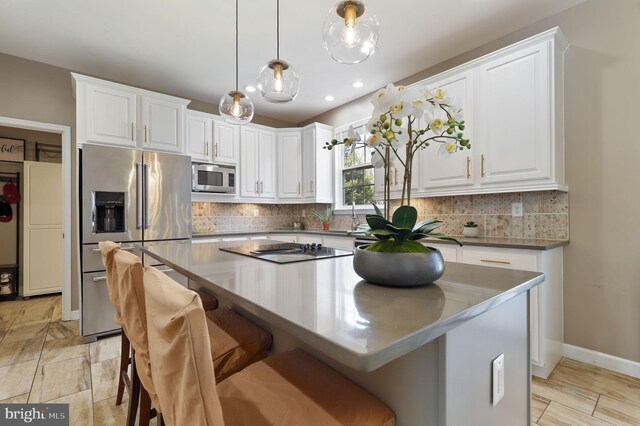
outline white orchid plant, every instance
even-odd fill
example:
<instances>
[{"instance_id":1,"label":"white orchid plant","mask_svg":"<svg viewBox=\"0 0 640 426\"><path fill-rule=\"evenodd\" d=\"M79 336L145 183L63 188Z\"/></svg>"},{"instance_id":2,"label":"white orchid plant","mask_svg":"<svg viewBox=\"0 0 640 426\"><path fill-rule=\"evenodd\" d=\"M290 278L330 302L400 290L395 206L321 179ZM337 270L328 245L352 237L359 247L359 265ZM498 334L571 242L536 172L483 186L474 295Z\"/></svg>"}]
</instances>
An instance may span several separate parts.
<instances>
[{"instance_id":1,"label":"white orchid plant","mask_svg":"<svg viewBox=\"0 0 640 426\"><path fill-rule=\"evenodd\" d=\"M421 149L425 148L433 142L442 144L437 152L441 155L449 155L459 150L469 149L471 146L469 140L464 138L463 131L465 127L462 108L441 89L431 90L425 87L414 87L396 86L389 84L386 88L379 90L372 98L373 109L372 117L366 126L370 136L364 139L350 127L346 138L341 141L335 139L326 143L324 148L330 150L339 145L344 145L346 149L353 150L357 144L365 144L375 150L372 160L374 167L384 166L384 187L385 217L389 219L390 187L390 169L393 157L404 169L401 199L401 206L411 206L411 178L414 155Z\"/></svg>"}]
</instances>

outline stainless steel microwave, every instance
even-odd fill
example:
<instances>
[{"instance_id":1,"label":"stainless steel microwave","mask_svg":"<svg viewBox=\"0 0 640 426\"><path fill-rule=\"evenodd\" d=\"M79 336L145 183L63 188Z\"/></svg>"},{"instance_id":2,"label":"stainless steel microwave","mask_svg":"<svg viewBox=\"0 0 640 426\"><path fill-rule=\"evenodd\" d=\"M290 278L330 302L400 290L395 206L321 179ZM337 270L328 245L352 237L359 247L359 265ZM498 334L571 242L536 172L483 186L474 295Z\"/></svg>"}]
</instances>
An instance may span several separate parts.
<instances>
[{"instance_id":1,"label":"stainless steel microwave","mask_svg":"<svg viewBox=\"0 0 640 426\"><path fill-rule=\"evenodd\" d=\"M198 163L192 163L192 191L197 192L226 193L232 194L236 192L236 170L235 166L222 165Z\"/></svg>"}]
</instances>

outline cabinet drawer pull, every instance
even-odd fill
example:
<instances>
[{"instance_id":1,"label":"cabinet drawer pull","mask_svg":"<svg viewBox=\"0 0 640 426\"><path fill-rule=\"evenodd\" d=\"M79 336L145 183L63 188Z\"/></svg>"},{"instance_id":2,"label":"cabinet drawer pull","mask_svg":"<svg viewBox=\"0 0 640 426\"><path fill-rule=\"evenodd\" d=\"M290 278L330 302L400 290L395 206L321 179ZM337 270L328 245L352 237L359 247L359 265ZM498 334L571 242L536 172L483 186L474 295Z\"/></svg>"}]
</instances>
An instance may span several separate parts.
<instances>
[{"instance_id":1,"label":"cabinet drawer pull","mask_svg":"<svg viewBox=\"0 0 640 426\"><path fill-rule=\"evenodd\" d=\"M205 156L206 156L210 155L208 153L208 141L205 141L205 147L204 145L205 151Z\"/></svg>"},{"instance_id":2,"label":"cabinet drawer pull","mask_svg":"<svg viewBox=\"0 0 640 426\"><path fill-rule=\"evenodd\" d=\"M259 192L259 181L256 181L255 184L255 191L257 195Z\"/></svg>"},{"instance_id":3,"label":"cabinet drawer pull","mask_svg":"<svg viewBox=\"0 0 640 426\"><path fill-rule=\"evenodd\" d=\"M470 177L470 163L471 161L469 156L467 156L467 160L466 164L467 168L467 179L471 178Z\"/></svg>"},{"instance_id":4,"label":"cabinet drawer pull","mask_svg":"<svg viewBox=\"0 0 640 426\"><path fill-rule=\"evenodd\" d=\"M131 122L131 140L134 141L134 124L135 123Z\"/></svg>"},{"instance_id":5,"label":"cabinet drawer pull","mask_svg":"<svg viewBox=\"0 0 640 426\"><path fill-rule=\"evenodd\" d=\"M93 282L97 282L106 281L106 276L96 276L98 277L93 277L92 280Z\"/></svg>"},{"instance_id":6,"label":"cabinet drawer pull","mask_svg":"<svg viewBox=\"0 0 640 426\"><path fill-rule=\"evenodd\" d=\"M148 127L145 123L144 130L144 142L147 143L148 143Z\"/></svg>"},{"instance_id":7,"label":"cabinet drawer pull","mask_svg":"<svg viewBox=\"0 0 640 426\"><path fill-rule=\"evenodd\" d=\"M262 181L260 181L260 193L263 193L264 191L264 182Z\"/></svg>"},{"instance_id":8,"label":"cabinet drawer pull","mask_svg":"<svg viewBox=\"0 0 640 426\"><path fill-rule=\"evenodd\" d=\"M485 177L485 168L484 170L485 159L484 155L481 155L481 177Z\"/></svg>"},{"instance_id":9,"label":"cabinet drawer pull","mask_svg":"<svg viewBox=\"0 0 640 426\"><path fill-rule=\"evenodd\" d=\"M215 143L214 146L214 157L218 158L218 143Z\"/></svg>"},{"instance_id":10,"label":"cabinet drawer pull","mask_svg":"<svg viewBox=\"0 0 640 426\"><path fill-rule=\"evenodd\" d=\"M504 261L488 259L481 259L481 262L489 263L506 264L511 264L511 262L509 261Z\"/></svg>"}]
</instances>

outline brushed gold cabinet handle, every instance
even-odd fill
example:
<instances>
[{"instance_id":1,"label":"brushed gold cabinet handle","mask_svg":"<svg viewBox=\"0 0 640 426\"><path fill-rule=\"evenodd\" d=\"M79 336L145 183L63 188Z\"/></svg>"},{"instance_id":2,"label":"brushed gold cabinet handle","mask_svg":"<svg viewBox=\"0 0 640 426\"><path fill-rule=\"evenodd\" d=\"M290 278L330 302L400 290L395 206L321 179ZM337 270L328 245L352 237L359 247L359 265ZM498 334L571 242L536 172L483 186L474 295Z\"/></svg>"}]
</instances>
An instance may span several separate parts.
<instances>
[{"instance_id":1,"label":"brushed gold cabinet handle","mask_svg":"<svg viewBox=\"0 0 640 426\"><path fill-rule=\"evenodd\" d=\"M255 191L257 195L259 192L259 181L256 181L255 184Z\"/></svg>"},{"instance_id":2,"label":"brushed gold cabinet handle","mask_svg":"<svg viewBox=\"0 0 640 426\"><path fill-rule=\"evenodd\" d=\"M314 191L314 180L311 180L310 183L310 192L313 193Z\"/></svg>"},{"instance_id":3,"label":"brushed gold cabinet handle","mask_svg":"<svg viewBox=\"0 0 640 426\"><path fill-rule=\"evenodd\" d=\"M215 143L214 148L214 157L218 158L218 143Z\"/></svg>"},{"instance_id":4,"label":"brushed gold cabinet handle","mask_svg":"<svg viewBox=\"0 0 640 426\"><path fill-rule=\"evenodd\" d=\"M205 141L205 147L204 145L205 151L205 156L208 156L208 141Z\"/></svg>"},{"instance_id":5,"label":"brushed gold cabinet handle","mask_svg":"<svg viewBox=\"0 0 640 426\"><path fill-rule=\"evenodd\" d=\"M131 140L134 141L134 124L135 123L131 122Z\"/></svg>"},{"instance_id":6,"label":"brushed gold cabinet handle","mask_svg":"<svg viewBox=\"0 0 640 426\"><path fill-rule=\"evenodd\" d=\"M481 259L481 262L489 263L506 264L511 264L511 262L509 261L504 261L488 259Z\"/></svg>"},{"instance_id":7,"label":"brushed gold cabinet handle","mask_svg":"<svg viewBox=\"0 0 640 426\"><path fill-rule=\"evenodd\" d=\"M397 186L398 182L398 172L397 168L394 168L394 186Z\"/></svg>"},{"instance_id":8,"label":"brushed gold cabinet handle","mask_svg":"<svg viewBox=\"0 0 640 426\"><path fill-rule=\"evenodd\" d=\"M263 193L264 191L264 183L262 180L260 183L260 193Z\"/></svg>"},{"instance_id":9,"label":"brushed gold cabinet handle","mask_svg":"<svg viewBox=\"0 0 640 426\"><path fill-rule=\"evenodd\" d=\"M485 159L484 155L481 155L481 177L485 177L485 168L484 170Z\"/></svg>"},{"instance_id":10,"label":"brushed gold cabinet handle","mask_svg":"<svg viewBox=\"0 0 640 426\"><path fill-rule=\"evenodd\" d=\"M299 180L298 185L298 194L301 194L301 183Z\"/></svg>"},{"instance_id":11,"label":"brushed gold cabinet handle","mask_svg":"<svg viewBox=\"0 0 640 426\"><path fill-rule=\"evenodd\" d=\"M467 156L467 164L466 162L467 170L467 179L471 178L470 177L470 163L471 161L469 156Z\"/></svg>"},{"instance_id":12,"label":"brushed gold cabinet handle","mask_svg":"<svg viewBox=\"0 0 640 426\"><path fill-rule=\"evenodd\" d=\"M144 142L147 143L148 143L148 128L146 124L145 123L144 130Z\"/></svg>"}]
</instances>

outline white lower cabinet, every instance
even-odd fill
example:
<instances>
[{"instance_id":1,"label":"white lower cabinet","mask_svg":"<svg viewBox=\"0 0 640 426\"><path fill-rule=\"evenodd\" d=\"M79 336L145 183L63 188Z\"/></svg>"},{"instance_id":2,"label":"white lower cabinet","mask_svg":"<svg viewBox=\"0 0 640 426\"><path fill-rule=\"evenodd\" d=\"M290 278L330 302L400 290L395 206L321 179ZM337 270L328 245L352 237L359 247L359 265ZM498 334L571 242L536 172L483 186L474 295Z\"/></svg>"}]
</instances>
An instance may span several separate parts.
<instances>
[{"instance_id":1,"label":"white lower cabinet","mask_svg":"<svg viewBox=\"0 0 640 426\"><path fill-rule=\"evenodd\" d=\"M301 244L323 244L323 237L322 235L302 234L298 236L298 242Z\"/></svg>"},{"instance_id":2,"label":"white lower cabinet","mask_svg":"<svg viewBox=\"0 0 640 426\"><path fill-rule=\"evenodd\" d=\"M354 244L355 238L351 237L341 237L327 236L323 236L323 244L325 247L341 249L347 249L354 250Z\"/></svg>"},{"instance_id":3,"label":"white lower cabinet","mask_svg":"<svg viewBox=\"0 0 640 426\"><path fill-rule=\"evenodd\" d=\"M462 263L511 269L541 272L545 274L545 281L531 290L530 297L530 321L532 374L546 379L562 356L562 346L564 341L563 326L563 252L561 247L549 250L535 250L505 249L490 247L467 246L460 249Z\"/></svg>"},{"instance_id":4,"label":"white lower cabinet","mask_svg":"<svg viewBox=\"0 0 640 426\"><path fill-rule=\"evenodd\" d=\"M276 241L288 242L297 243L298 241L298 235L292 234L271 234L270 237L271 240Z\"/></svg>"},{"instance_id":5,"label":"white lower cabinet","mask_svg":"<svg viewBox=\"0 0 640 426\"><path fill-rule=\"evenodd\" d=\"M422 243L426 246L440 250L445 261L450 262L458 262L458 246L450 244L434 244L430 242L428 243Z\"/></svg>"}]
</instances>

